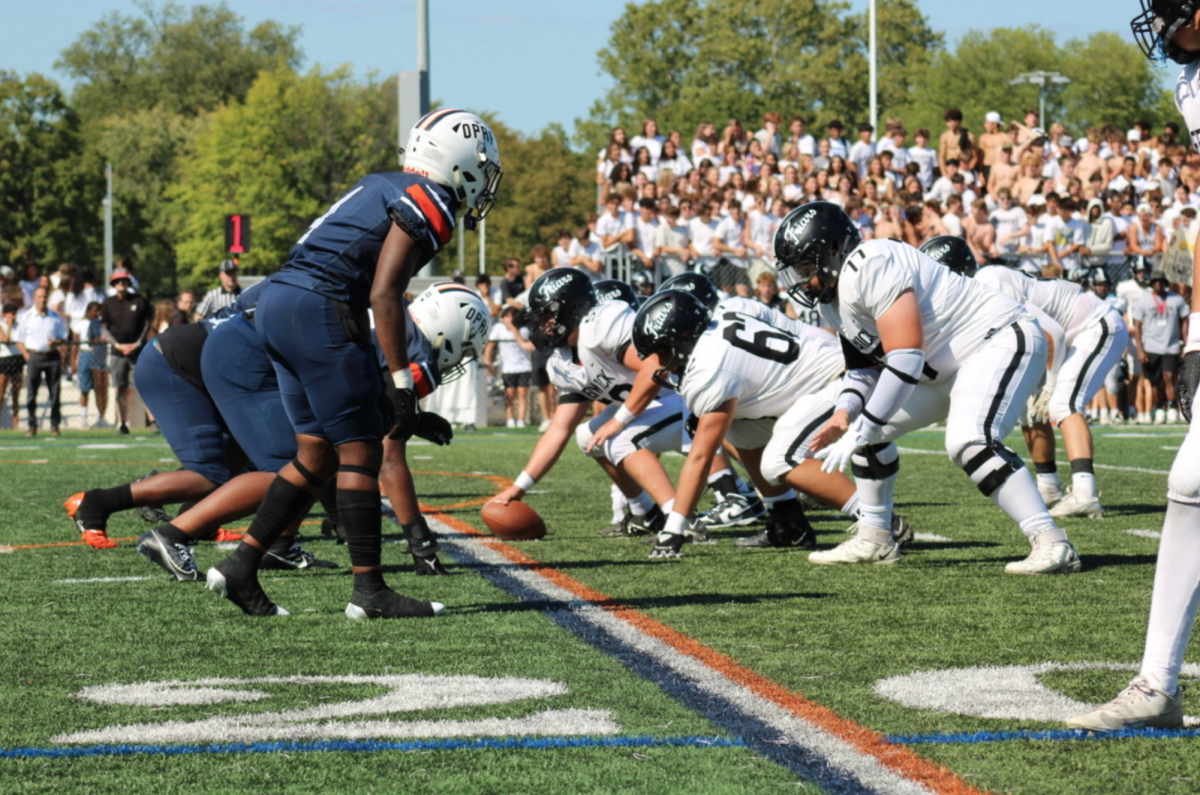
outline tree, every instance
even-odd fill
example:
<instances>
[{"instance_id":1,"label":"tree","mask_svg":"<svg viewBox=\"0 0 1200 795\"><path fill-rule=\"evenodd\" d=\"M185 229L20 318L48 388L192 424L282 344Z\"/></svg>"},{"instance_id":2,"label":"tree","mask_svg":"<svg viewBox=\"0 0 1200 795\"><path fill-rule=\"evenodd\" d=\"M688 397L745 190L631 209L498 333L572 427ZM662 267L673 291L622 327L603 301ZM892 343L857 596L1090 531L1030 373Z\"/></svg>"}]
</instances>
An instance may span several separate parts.
<instances>
[{"instance_id":1,"label":"tree","mask_svg":"<svg viewBox=\"0 0 1200 795\"><path fill-rule=\"evenodd\" d=\"M245 33L242 20L224 3L186 7L170 2L159 9L146 0L137 3L143 16L135 17L111 13L64 50L56 64L79 84L71 100L84 117L95 118L157 108L173 114L196 115L235 99L243 98L260 71L286 65L295 68L300 64L299 27L286 28L274 22L265 22Z\"/></svg>"},{"instance_id":2,"label":"tree","mask_svg":"<svg viewBox=\"0 0 1200 795\"><path fill-rule=\"evenodd\" d=\"M95 250L92 246L100 229L99 211L102 194L97 181L89 183L84 174L79 117L69 108L57 83L34 72L23 79L11 73L0 72L0 262L18 265L29 259L46 263L70 262L91 265Z\"/></svg>"},{"instance_id":3,"label":"tree","mask_svg":"<svg viewBox=\"0 0 1200 795\"><path fill-rule=\"evenodd\" d=\"M176 229L180 284L186 287L202 287L212 283L215 265L223 256L223 218L228 213L249 213L253 219L253 249L241 259L246 272L271 273L278 267L303 231L364 174L396 168L395 80L355 84L344 68L326 74L317 68L302 76L283 68L262 74L248 92L244 103L234 102L210 114L180 162L178 182L167 190L172 228Z\"/></svg>"},{"instance_id":4,"label":"tree","mask_svg":"<svg viewBox=\"0 0 1200 795\"><path fill-rule=\"evenodd\" d=\"M654 116L662 128L678 128L688 137L702 119L719 123L736 116L748 127L756 126L765 110L808 114L810 123L837 118L866 121L869 104L867 93L867 29L864 15L847 15L849 4L837 0L659 0L641 5L630 4L614 24L607 48L599 52L600 67L614 79L614 87L593 106L589 121L579 123L580 139L591 151L605 143L609 128L618 124L638 129L642 118ZM885 0L880 3L880 65L887 94L903 95L922 72L931 52L941 46L941 36L932 31L911 0Z\"/></svg>"}]
</instances>

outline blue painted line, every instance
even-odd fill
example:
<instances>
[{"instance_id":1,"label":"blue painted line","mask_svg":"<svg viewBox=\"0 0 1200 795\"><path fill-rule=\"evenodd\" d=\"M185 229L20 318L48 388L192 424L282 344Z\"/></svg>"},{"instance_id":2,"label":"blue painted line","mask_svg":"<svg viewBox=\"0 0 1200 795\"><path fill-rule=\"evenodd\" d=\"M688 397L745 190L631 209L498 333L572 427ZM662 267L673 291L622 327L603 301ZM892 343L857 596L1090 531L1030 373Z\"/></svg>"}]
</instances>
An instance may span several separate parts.
<instances>
[{"instance_id":1,"label":"blue painted line","mask_svg":"<svg viewBox=\"0 0 1200 795\"><path fill-rule=\"evenodd\" d=\"M973 744L1002 742L1018 740L1084 741L1134 738L1171 739L1200 737L1200 729L1129 729L1105 733L1096 733L1078 730L1013 731L933 734L917 735L897 735L886 737L889 743L906 745L929 744Z\"/></svg>"},{"instance_id":2,"label":"blue painted line","mask_svg":"<svg viewBox=\"0 0 1200 795\"><path fill-rule=\"evenodd\" d=\"M525 585L507 570L478 559L467 545L443 536L441 548L461 565L471 565L483 577L500 589L540 610L545 616L593 647L617 660L623 667L655 685L686 708L702 716L733 735L745 746L820 787L828 795L859 795L876 792L848 772L829 764L827 760L780 736L778 729L747 713L729 699L703 689L695 682L682 678L650 655L638 650L576 613L569 602L549 601L545 595Z\"/></svg>"},{"instance_id":3,"label":"blue painted line","mask_svg":"<svg viewBox=\"0 0 1200 795\"><path fill-rule=\"evenodd\" d=\"M655 737L642 735L617 737L531 737L390 741L327 740L307 742L290 742L164 745L123 744L74 747L43 747L0 749L0 758L74 758L104 756L222 754L324 752L369 752L392 751L549 749L617 747L745 747L739 739L721 736L681 736Z\"/></svg>"}]
</instances>

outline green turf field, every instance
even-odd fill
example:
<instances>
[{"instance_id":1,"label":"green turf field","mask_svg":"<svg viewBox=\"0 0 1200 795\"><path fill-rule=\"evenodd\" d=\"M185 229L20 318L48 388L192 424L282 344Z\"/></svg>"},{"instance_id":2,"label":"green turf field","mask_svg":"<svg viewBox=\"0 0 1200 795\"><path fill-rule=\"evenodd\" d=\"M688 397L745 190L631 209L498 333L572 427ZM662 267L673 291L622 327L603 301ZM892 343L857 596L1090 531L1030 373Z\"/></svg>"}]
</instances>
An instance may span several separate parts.
<instances>
[{"instance_id":1,"label":"green turf field","mask_svg":"<svg viewBox=\"0 0 1200 795\"><path fill-rule=\"evenodd\" d=\"M755 528L719 531L715 545L688 545L682 561L650 561L638 540L601 538L596 531L609 520L608 490L596 466L572 449L527 500L548 520L548 538L502 547L461 532L461 521L480 529L477 503L498 489L492 476L515 477L537 437L533 431L462 432L451 447L414 446L409 450L423 503L447 507L446 578L415 578L396 543L384 547L390 582L403 593L449 605L439 619L351 623L341 615L351 587L347 571L264 573L264 588L293 616L251 620L195 583L175 583L137 555L132 540L109 552L80 546L60 503L73 492L127 481L172 464L161 436L71 432L56 440L0 434L5 487L0 492L0 649L0 793L261 792L649 793L882 792L1158 793L1200 791L1200 739L1193 735L1089 741L1064 731L1057 717L1074 702L1106 701L1128 680L1140 657L1168 469L1183 428L1097 428L1097 475L1107 513L1103 520L1068 520L1065 525L1085 562L1083 574L1042 578L1004 576L1003 564L1028 553L1022 534L940 454L941 434L931 429L904 438L896 501L919 535L899 566L812 567L803 552L737 551L729 541ZM687 666L711 668L808 716L907 742L892 747L918 781L843 776L838 762L772 734L778 719L746 705ZM823 547L840 541L847 521L825 511L812 515ZM305 547L347 566L346 551L310 527ZM111 520L109 536L129 540L149 528L133 512ZM227 553L201 544L196 557L206 567ZM684 661L660 655L660 644L692 650ZM912 773L947 768L940 780Z\"/></svg>"}]
</instances>

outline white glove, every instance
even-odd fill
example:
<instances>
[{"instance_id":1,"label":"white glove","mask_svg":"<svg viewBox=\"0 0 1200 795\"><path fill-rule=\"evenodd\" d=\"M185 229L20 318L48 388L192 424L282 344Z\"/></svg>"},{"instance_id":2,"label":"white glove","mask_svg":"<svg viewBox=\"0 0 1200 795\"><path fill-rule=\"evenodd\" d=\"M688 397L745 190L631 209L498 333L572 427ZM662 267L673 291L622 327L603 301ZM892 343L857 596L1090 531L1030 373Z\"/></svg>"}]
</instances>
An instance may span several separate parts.
<instances>
[{"instance_id":1,"label":"white glove","mask_svg":"<svg viewBox=\"0 0 1200 795\"><path fill-rule=\"evenodd\" d=\"M816 453L815 457L822 462L822 472L829 473L844 471L852 456L856 450L870 443L862 434L862 421L860 417L838 441L824 448Z\"/></svg>"},{"instance_id":2,"label":"white glove","mask_svg":"<svg viewBox=\"0 0 1200 795\"><path fill-rule=\"evenodd\" d=\"M1031 425L1034 424L1044 423L1049 421L1049 404L1051 396L1051 389L1043 389L1038 393L1029 397L1027 405L1027 416Z\"/></svg>"}]
</instances>

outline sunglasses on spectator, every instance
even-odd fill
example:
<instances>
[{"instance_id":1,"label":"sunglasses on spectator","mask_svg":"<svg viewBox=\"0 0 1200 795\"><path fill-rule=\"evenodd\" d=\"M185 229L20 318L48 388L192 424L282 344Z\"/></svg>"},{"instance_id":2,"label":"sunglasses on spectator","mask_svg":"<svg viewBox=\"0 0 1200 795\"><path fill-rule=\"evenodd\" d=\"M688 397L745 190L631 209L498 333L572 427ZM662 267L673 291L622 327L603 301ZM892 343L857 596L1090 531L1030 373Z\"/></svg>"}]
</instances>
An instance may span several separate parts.
<instances>
[{"instance_id":1,"label":"sunglasses on spectator","mask_svg":"<svg viewBox=\"0 0 1200 795\"><path fill-rule=\"evenodd\" d=\"M132 285L132 281L129 279L118 279L111 283L114 285L118 285L123 284L128 285Z\"/></svg>"}]
</instances>

